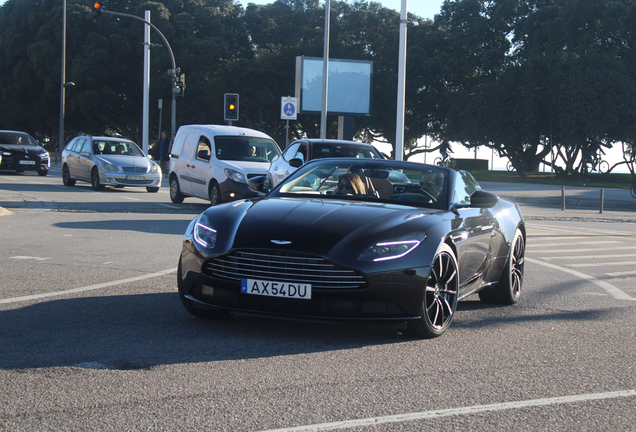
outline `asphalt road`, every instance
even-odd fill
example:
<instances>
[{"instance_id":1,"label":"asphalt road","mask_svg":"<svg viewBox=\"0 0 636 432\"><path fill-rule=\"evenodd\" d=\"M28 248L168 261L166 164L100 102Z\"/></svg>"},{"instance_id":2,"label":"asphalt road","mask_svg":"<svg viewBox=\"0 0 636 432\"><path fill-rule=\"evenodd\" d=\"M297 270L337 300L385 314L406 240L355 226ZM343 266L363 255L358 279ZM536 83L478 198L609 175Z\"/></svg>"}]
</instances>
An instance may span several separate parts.
<instances>
[{"instance_id":1,"label":"asphalt road","mask_svg":"<svg viewBox=\"0 0 636 432\"><path fill-rule=\"evenodd\" d=\"M635 260L636 212L606 211L583 207L565 210L522 205L528 228L527 264L522 298L516 306L498 307L480 303L475 295L460 304L452 328L436 340L417 340L403 334L401 325L304 322L237 315L228 321L203 321L190 316L181 305L176 292L176 268L182 235L189 221L208 205L203 200L187 199L183 206L171 204L166 188L155 194L125 188L93 192L87 183L65 188L55 167L48 177L0 172L0 264L0 430L15 431L147 430L178 431L352 430L357 431L459 431L474 430L633 431L636 420L636 282Z\"/></svg>"}]
</instances>

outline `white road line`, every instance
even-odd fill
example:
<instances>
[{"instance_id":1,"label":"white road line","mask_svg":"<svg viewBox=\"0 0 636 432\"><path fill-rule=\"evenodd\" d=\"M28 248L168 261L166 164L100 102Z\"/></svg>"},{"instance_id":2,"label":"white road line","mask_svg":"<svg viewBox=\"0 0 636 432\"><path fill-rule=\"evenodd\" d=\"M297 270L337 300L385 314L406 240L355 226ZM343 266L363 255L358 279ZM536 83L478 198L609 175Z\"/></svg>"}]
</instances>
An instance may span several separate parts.
<instances>
[{"instance_id":1,"label":"white road line","mask_svg":"<svg viewBox=\"0 0 636 432\"><path fill-rule=\"evenodd\" d=\"M552 264L546 263L532 258L524 257L527 261L565 272L571 274L594 284L600 287L610 294L614 299L619 300L636 301L636 298L633 298L614 286L606 282L589 275L570 269Z\"/></svg>"},{"instance_id":2,"label":"white road line","mask_svg":"<svg viewBox=\"0 0 636 432\"><path fill-rule=\"evenodd\" d=\"M404 422L474 414L486 412L494 412L513 409L521 409L562 404L584 402L622 398L636 397L636 390L626 390L613 392L588 394L510 402L437 410L362 419L319 424L269 430L264 432L313 432L355 428L390 423L404 423Z\"/></svg>"},{"instance_id":3,"label":"white road line","mask_svg":"<svg viewBox=\"0 0 636 432\"><path fill-rule=\"evenodd\" d=\"M564 245L570 246L577 245L583 245L604 244L612 244L621 243L623 242L616 240L617 241L598 240L594 240L596 241L574 242L568 242ZM531 242L527 247L548 247L551 245L549 244L535 244Z\"/></svg>"},{"instance_id":4,"label":"white road line","mask_svg":"<svg viewBox=\"0 0 636 432\"><path fill-rule=\"evenodd\" d=\"M566 265L569 267L575 268L596 267L609 267L613 266L632 265L636 264L636 261L616 261L612 262L598 263L599 262L591 263L568 264Z\"/></svg>"},{"instance_id":5,"label":"white road line","mask_svg":"<svg viewBox=\"0 0 636 432\"><path fill-rule=\"evenodd\" d=\"M622 254L607 254L585 255L559 256L560 257L541 257L541 259L546 260L555 260L584 259L601 259L614 258L633 257L633 253L626 253Z\"/></svg>"},{"instance_id":6,"label":"white road line","mask_svg":"<svg viewBox=\"0 0 636 432\"><path fill-rule=\"evenodd\" d=\"M531 231L537 230L539 232L547 230L559 231L563 231L567 234L573 234L590 235L590 230L584 229L580 230L574 229L568 227L560 226L554 226L531 224L527 224L527 227L531 228ZM630 236L632 237L636 235L632 232L620 231L614 230L600 229L596 228L592 231L595 233L602 233L612 235Z\"/></svg>"},{"instance_id":7,"label":"white road line","mask_svg":"<svg viewBox=\"0 0 636 432\"><path fill-rule=\"evenodd\" d=\"M182 206L173 205L161 203L156 203L159 205L171 208L178 209L182 208Z\"/></svg>"},{"instance_id":8,"label":"white road line","mask_svg":"<svg viewBox=\"0 0 636 432\"><path fill-rule=\"evenodd\" d=\"M532 250L532 252L537 254L542 253L574 253L581 252L581 248L577 249L556 249ZM628 250L632 250L636 249L636 246L627 246L623 247L597 248L593 249L596 251L607 251Z\"/></svg>"},{"instance_id":9,"label":"white road line","mask_svg":"<svg viewBox=\"0 0 636 432\"><path fill-rule=\"evenodd\" d=\"M619 272L607 273L605 274L611 277L621 277L632 276L636 276L636 271L630 271L626 272Z\"/></svg>"},{"instance_id":10,"label":"white road line","mask_svg":"<svg viewBox=\"0 0 636 432\"><path fill-rule=\"evenodd\" d=\"M0 304L16 303L17 302L35 300L51 297L64 295L82 292L99 289L121 284L143 280L176 272L177 267L164 270L158 272L114 281L66 290L27 296L4 299L0 299Z\"/></svg>"},{"instance_id":11,"label":"white road line","mask_svg":"<svg viewBox=\"0 0 636 432\"><path fill-rule=\"evenodd\" d=\"M122 198L130 200L141 201L141 199L137 198L130 197L126 196L119 196Z\"/></svg>"},{"instance_id":12,"label":"white road line","mask_svg":"<svg viewBox=\"0 0 636 432\"><path fill-rule=\"evenodd\" d=\"M41 258L43 257L25 256L12 256L14 257L9 257L9 259L29 260L31 260L42 261L51 259L51 257Z\"/></svg>"}]
</instances>

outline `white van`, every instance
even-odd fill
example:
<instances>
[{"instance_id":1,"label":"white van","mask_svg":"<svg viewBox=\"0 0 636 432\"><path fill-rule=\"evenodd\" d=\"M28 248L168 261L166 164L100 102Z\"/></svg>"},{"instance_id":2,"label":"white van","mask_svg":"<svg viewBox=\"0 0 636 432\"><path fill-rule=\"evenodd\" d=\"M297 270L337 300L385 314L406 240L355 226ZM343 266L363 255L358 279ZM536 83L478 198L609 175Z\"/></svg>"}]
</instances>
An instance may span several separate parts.
<instances>
[{"instance_id":1,"label":"white van","mask_svg":"<svg viewBox=\"0 0 636 432\"><path fill-rule=\"evenodd\" d=\"M182 203L185 197L196 197L209 200L212 205L256 196L256 194L248 189L246 180L256 176L266 176L273 158L280 156L280 149L274 140L264 133L251 129L220 125L186 125L178 129L170 154L169 171L170 199L175 203Z\"/></svg>"}]
</instances>

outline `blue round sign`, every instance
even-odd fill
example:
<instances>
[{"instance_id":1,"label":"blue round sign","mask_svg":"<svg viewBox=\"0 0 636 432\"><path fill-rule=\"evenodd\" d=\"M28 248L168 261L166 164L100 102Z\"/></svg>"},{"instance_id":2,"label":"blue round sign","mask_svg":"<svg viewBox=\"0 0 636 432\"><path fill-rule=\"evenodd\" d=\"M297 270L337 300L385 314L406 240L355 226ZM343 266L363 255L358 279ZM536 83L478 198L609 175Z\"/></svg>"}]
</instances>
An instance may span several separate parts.
<instances>
[{"instance_id":1,"label":"blue round sign","mask_svg":"<svg viewBox=\"0 0 636 432\"><path fill-rule=\"evenodd\" d=\"M294 115L295 111L295 105L291 103L286 103L283 109L286 116L290 117Z\"/></svg>"}]
</instances>

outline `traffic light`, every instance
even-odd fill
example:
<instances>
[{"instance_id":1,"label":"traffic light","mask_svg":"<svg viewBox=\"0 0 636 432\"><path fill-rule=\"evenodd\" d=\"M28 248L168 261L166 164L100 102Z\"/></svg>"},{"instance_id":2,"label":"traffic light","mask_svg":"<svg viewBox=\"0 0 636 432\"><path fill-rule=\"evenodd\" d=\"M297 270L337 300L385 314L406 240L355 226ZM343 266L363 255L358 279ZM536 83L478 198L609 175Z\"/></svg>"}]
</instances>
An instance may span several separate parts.
<instances>
[{"instance_id":1,"label":"traffic light","mask_svg":"<svg viewBox=\"0 0 636 432\"><path fill-rule=\"evenodd\" d=\"M93 5L92 15L94 19L98 19L101 14L102 10L102 5L101 1L95 1Z\"/></svg>"},{"instance_id":2,"label":"traffic light","mask_svg":"<svg viewBox=\"0 0 636 432\"><path fill-rule=\"evenodd\" d=\"M234 93L225 93L224 96L224 120L229 121L237 121L239 118L239 95Z\"/></svg>"}]
</instances>

